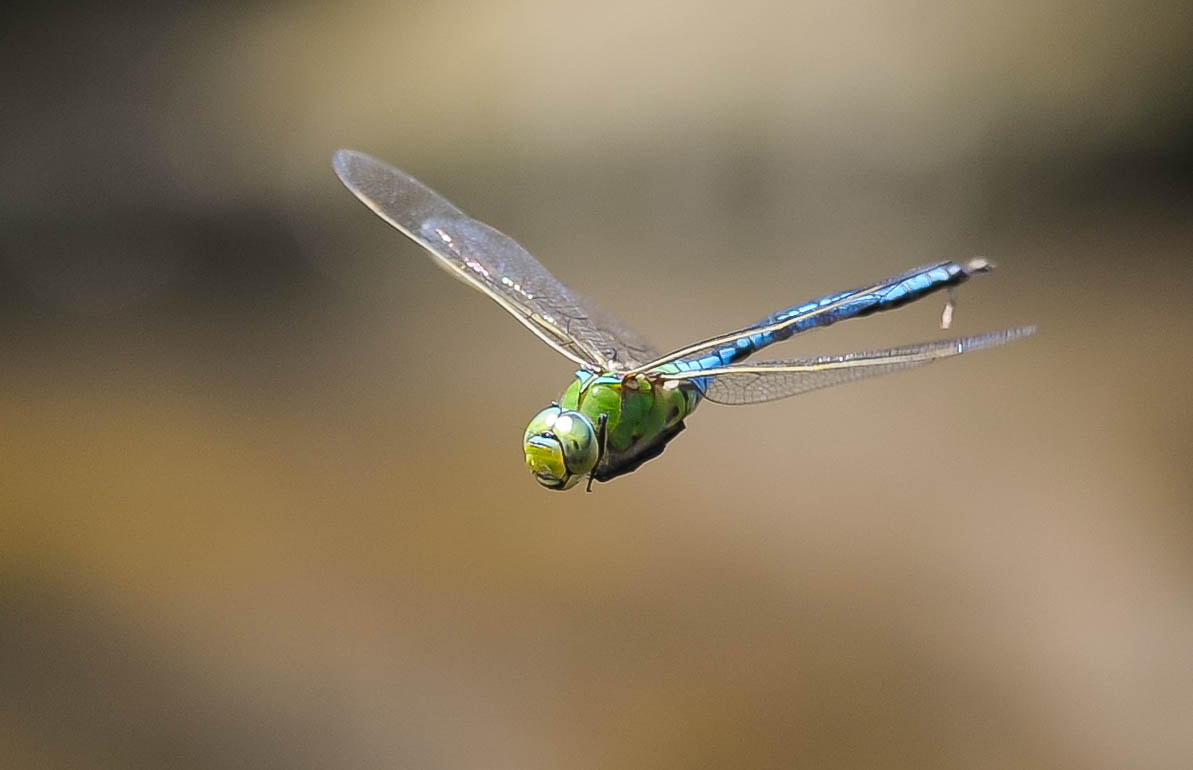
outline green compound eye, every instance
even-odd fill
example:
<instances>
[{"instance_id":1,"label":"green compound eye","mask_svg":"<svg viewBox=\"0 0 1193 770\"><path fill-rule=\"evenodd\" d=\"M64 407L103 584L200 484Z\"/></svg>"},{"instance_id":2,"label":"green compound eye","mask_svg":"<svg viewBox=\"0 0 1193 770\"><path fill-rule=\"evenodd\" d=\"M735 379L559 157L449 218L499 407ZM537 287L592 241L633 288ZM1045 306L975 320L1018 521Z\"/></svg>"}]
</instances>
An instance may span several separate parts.
<instances>
[{"instance_id":1,"label":"green compound eye","mask_svg":"<svg viewBox=\"0 0 1193 770\"><path fill-rule=\"evenodd\" d=\"M562 410L558 405L546 408L533 418L524 435L524 448L527 464L539 483L550 489L565 490L573 486L594 467L600 457L595 432L588 418L579 412Z\"/></svg>"}]
</instances>

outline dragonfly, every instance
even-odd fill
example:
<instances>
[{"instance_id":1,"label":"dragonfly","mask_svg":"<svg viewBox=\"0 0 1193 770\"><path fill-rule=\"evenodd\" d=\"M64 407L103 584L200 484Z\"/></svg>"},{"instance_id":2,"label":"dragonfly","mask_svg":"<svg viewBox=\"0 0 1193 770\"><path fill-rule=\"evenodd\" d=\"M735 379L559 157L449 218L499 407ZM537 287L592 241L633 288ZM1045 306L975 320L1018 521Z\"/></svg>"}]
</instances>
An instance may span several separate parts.
<instances>
[{"instance_id":1,"label":"dragonfly","mask_svg":"<svg viewBox=\"0 0 1193 770\"><path fill-rule=\"evenodd\" d=\"M936 262L857 289L837 292L772 313L756 323L664 353L609 312L564 285L514 239L468 215L410 175L365 153L344 149L333 154L333 168L345 186L380 217L424 248L439 267L488 296L543 342L579 368L561 396L533 417L523 435L525 461L537 482L549 490L568 490L587 478L587 488L631 472L658 455L685 427L685 420L703 400L727 406L768 402L823 388L927 365L937 360L1000 345L1035 333L1032 325L964 337L924 342L887 349L781 360L746 362L762 349L798 334L849 319L897 308L944 289L950 294L941 325L947 329L953 308L953 289L968 279L989 272L993 266L984 259Z\"/></svg>"}]
</instances>

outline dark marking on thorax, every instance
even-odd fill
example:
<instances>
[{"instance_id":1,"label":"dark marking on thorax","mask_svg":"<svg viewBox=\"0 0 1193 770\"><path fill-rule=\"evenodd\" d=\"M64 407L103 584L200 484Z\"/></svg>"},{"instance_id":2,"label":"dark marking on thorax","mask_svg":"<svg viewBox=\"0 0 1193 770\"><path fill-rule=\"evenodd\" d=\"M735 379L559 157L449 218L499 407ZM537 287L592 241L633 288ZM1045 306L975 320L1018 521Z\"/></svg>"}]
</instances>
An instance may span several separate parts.
<instances>
[{"instance_id":1,"label":"dark marking on thorax","mask_svg":"<svg viewBox=\"0 0 1193 770\"><path fill-rule=\"evenodd\" d=\"M604 482L633 471L646 462L659 456L673 438L685 429L686 425L683 421L663 430L647 441L635 440L626 450L618 451L611 447L601 459L594 472L594 477L597 481Z\"/></svg>"}]
</instances>

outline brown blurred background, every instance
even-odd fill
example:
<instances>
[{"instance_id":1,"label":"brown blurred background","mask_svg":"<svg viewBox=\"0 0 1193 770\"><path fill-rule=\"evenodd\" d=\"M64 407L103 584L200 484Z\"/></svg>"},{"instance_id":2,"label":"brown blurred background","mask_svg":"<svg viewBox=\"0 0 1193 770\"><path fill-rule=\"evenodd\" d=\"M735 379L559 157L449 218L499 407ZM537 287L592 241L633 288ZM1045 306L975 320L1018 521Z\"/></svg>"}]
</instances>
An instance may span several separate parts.
<instances>
[{"instance_id":1,"label":"brown blurred background","mask_svg":"<svg viewBox=\"0 0 1193 770\"><path fill-rule=\"evenodd\" d=\"M1189 381L1193 348L1193 17L1184 4L1127 2L831 3L262 3L204 5L43 3L8 8L0 37L0 765L6 768L1187 768L1193 765L1193 416ZM775 309L943 257L990 256L1001 269L962 289L954 331L964 334L1036 321L1036 338L923 370L752 408L703 407L663 457L591 494L543 492L522 466L523 425L568 383L572 368L482 297L456 284L342 189L328 162L340 145L365 150L407 169L475 215L516 236L554 272L668 347L754 320ZM791 356L864 348L937 337L941 299L789 343Z\"/></svg>"}]
</instances>

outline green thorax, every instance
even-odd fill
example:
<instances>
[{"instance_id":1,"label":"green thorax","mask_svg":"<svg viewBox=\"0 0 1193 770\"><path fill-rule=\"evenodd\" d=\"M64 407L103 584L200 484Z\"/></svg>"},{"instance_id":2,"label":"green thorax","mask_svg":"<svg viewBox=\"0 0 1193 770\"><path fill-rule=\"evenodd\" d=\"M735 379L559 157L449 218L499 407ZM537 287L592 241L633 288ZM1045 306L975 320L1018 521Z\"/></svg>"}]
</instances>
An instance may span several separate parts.
<instances>
[{"instance_id":1,"label":"green thorax","mask_svg":"<svg viewBox=\"0 0 1193 770\"><path fill-rule=\"evenodd\" d=\"M597 375L584 369L576 372L577 379L571 383L561 398L561 407L582 412L596 426L602 414L607 415L607 447L613 454L621 454L643 445L649 445L662 438L674 435L675 429L696 406L700 398L693 388L664 388L661 381L653 382L642 376L623 384L622 375L615 373Z\"/></svg>"}]
</instances>

